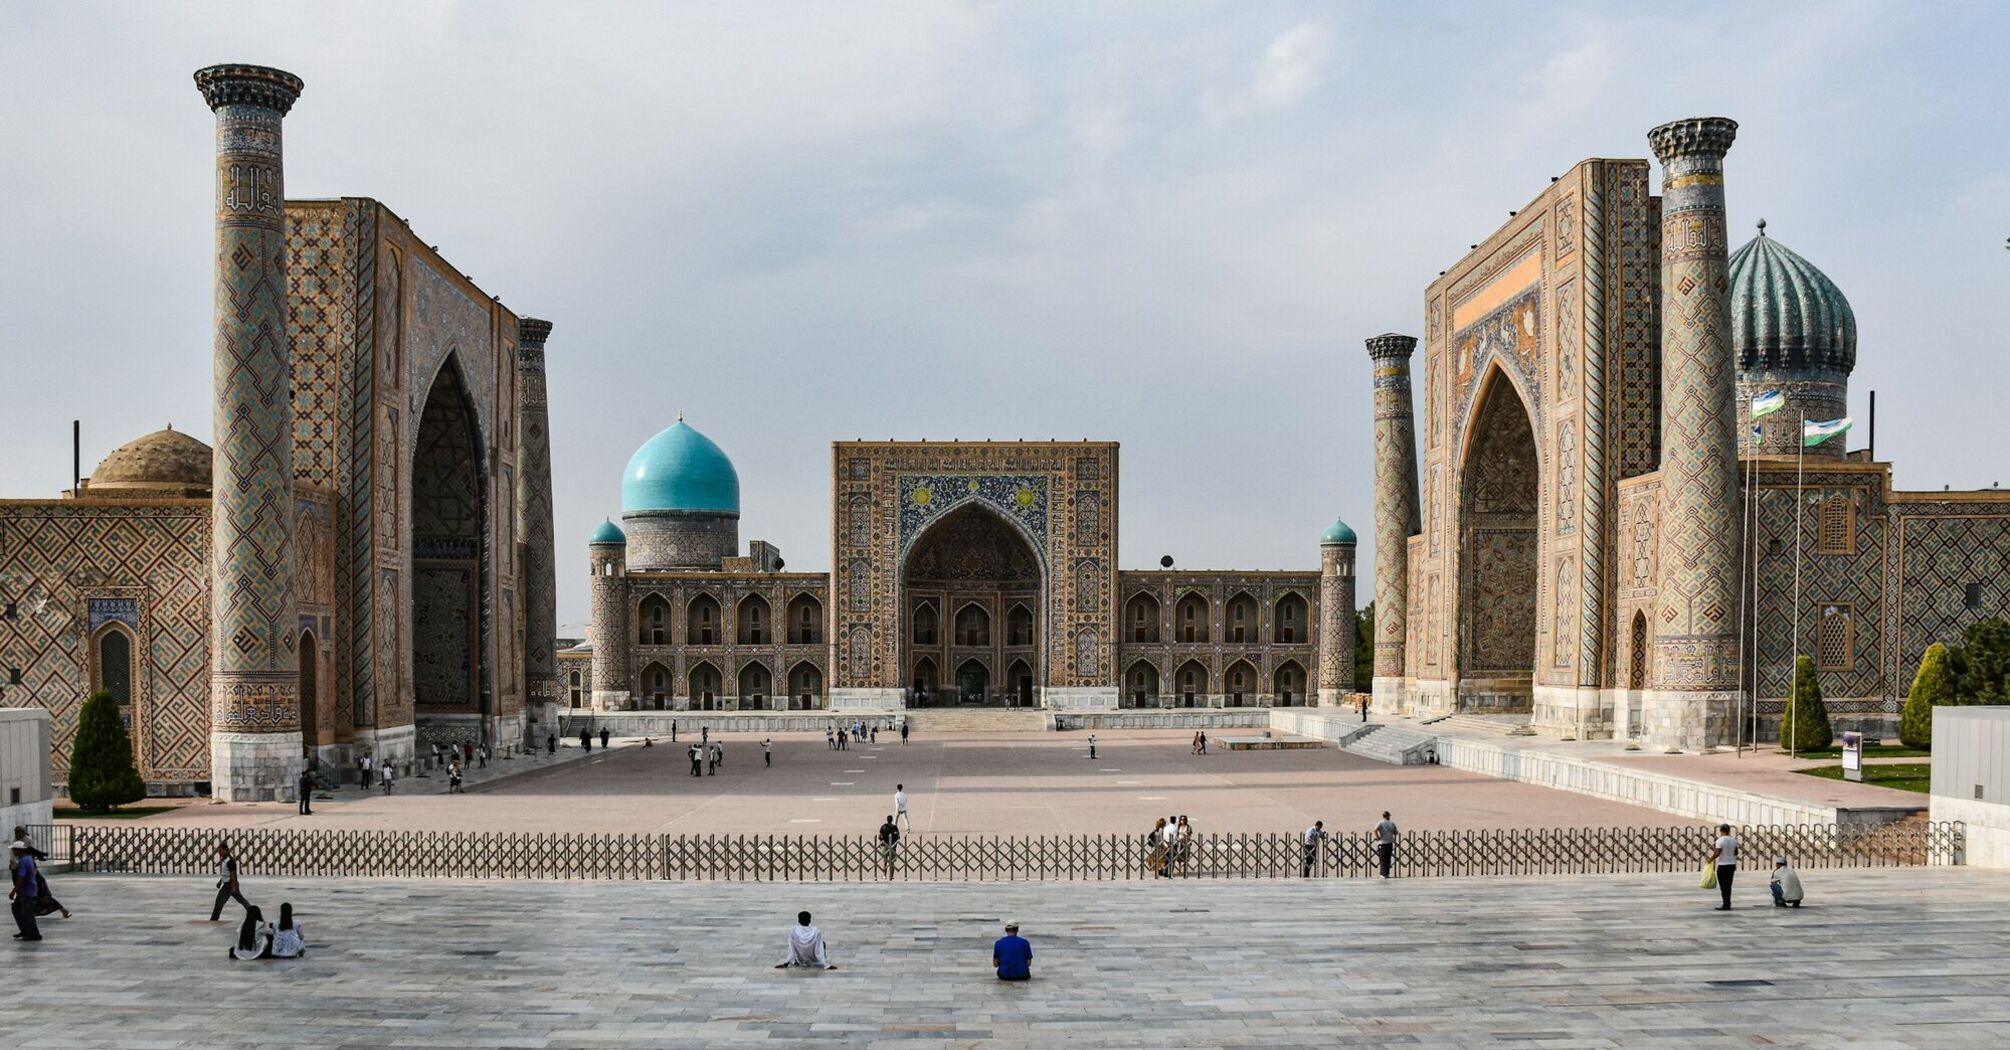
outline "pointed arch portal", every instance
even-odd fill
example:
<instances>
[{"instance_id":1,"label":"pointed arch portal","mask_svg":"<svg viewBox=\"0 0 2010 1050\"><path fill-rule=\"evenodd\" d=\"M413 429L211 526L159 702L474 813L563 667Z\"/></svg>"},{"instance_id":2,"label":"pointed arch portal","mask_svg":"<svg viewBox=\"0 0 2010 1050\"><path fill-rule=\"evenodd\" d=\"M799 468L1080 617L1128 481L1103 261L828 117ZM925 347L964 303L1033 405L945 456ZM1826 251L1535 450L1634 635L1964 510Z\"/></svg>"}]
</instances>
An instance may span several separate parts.
<instances>
[{"instance_id":1,"label":"pointed arch portal","mask_svg":"<svg viewBox=\"0 0 2010 1050\"><path fill-rule=\"evenodd\" d=\"M1527 710L1531 701L1538 606L1539 510L1539 460L1529 413L1516 387L1498 369L1490 374L1474 418L1460 479L1460 707Z\"/></svg>"},{"instance_id":2,"label":"pointed arch portal","mask_svg":"<svg viewBox=\"0 0 2010 1050\"><path fill-rule=\"evenodd\" d=\"M972 502L943 515L915 540L901 568L903 667L917 669L910 677L909 704L1037 704L1044 681L1043 571L1038 553L1022 531L984 503ZM956 669L923 699L921 668Z\"/></svg>"}]
</instances>

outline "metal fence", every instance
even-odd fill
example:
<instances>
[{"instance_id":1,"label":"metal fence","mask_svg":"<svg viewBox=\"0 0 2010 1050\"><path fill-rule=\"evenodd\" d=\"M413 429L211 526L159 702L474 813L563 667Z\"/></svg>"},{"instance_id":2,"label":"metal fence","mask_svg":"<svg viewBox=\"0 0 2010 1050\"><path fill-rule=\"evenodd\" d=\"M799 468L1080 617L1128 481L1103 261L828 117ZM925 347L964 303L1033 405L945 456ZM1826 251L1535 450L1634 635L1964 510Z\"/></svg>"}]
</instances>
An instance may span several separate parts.
<instances>
[{"instance_id":1,"label":"metal fence","mask_svg":"<svg viewBox=\"0 0 2010 1050\"><path fill-rule=\"evenodd\" d=\"M1370 834L1332 834L1308 856L1299 833L1207 834L1164 851L1135 835L1000 837L949 834L910 836L888 851L870 837L605 835L357 830L208 829L125 825L52 825L31 829L55 860L85 871L204 875L215 870L217 842L228 840L246 875L554 879L806 881L1114 881L1166 877L1239 879L1368 877L1379 873L1379 857ZM1406 833L1391 851L1392 874L1402 877L1676 872L1699 870L1716 832L1702 828L1550 828ZM1907 821L1880 826L1840 825L1753 826L1740 829L1745 867L1764 870L1778 854L1807 869L1963 863L1964 825Z\"/></svg>"}]
</instances>

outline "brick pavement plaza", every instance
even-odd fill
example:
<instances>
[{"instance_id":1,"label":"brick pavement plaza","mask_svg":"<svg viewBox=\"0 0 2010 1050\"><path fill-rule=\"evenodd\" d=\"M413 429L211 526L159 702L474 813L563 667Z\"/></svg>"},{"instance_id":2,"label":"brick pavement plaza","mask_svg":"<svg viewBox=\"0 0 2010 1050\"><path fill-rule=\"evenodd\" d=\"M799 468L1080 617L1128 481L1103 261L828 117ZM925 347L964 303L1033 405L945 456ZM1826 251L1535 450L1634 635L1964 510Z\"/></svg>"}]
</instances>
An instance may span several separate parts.
<instances>
[{"instance_id":1,"label":"brick pavement plaza","mask_svg":"<svg viewBox=\"0 0 2010 1050\"><path fill-rule=\"evenodd\" d=\"M1699 822L1624 804L1432 766L1393 767L1331 748L1228 752L1218 738L1257 731L1221 731L1209 755L1189 755L1190 732L1138 731L1098 733L1098 759L1089 760L1086 733L957 734L900 742L894 733L841 752L828 749L819 734L775 734L775 767L762 767L758 735L726 734L727 759L717 776L690 778L682 744L641 748L638 741L617 741L613 750L477 786L464 796L442 797L444 778L402 780L392 797L346 789L303 818L288 804L195 804L147 819L147 823L244 826L759 834L867 834L889 813L895 783L905 783L917 832L994 834L1143 833L1157 816L1184 812L1204 832L1290 832L1323 818L1330 830L1365 830L1388 808L1404 827L1419 829L1693 825Z\"/></svg>"},{"instance_id":2,"label":"brick pavement plaza","mask_svg":"<svg viewBox=\"0 0 2010 1050\"><path fill-rule=\"evenodd\" d=\"M281 900L295 903L311 944L304 961L236 963L225 958L231 923L205 923L212 888L207 879L67 874L54 883L78 918L45 921L45 942L5 947L0 1013L10 1047L560 1048L782 1046L935 1048L1366 1047L1548 1048L1981 1047L2010 1045L2010 879L1982 869L1938 868L1810 871L1808 908L1774 910L1756 873L1741 882L1741 908L1722 914L1690 875L1145 883L886 884L590 883L248 878L245 891L272 916ZM805 907L825 926L837 972L774 971L792 913ZM988 975L988 945L1005 919L1019 921L1036 947L1034 982L1007 986Z\"/></svg>"}]
</instances>

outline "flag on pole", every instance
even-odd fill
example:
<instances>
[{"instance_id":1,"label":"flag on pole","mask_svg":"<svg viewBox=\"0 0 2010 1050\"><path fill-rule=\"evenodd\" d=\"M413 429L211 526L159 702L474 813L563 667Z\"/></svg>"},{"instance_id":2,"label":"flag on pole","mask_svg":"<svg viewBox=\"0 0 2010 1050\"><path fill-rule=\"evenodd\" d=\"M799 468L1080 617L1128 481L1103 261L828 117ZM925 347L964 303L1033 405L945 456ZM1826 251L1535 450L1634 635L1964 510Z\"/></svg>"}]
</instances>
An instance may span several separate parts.
<instances>
[{"instance_id":1,"label":"flag on pole","mask_svg":"<svg viewBox=\"0 0 2010 1050\"><path fill-rule=\"evenodd\" d=\"M1750 427L1750 435L1752 444L1756 446L1763 443L1764 429L1762 425L1755 424Z\"/></svg>"},{"instance_id":2,"label":"flag on pole","mask_svg":"<svg viewBox=\"0 0 2010 1050\"><path fill-rule=\"evenodd\" d=\"M1779 410L1785 406L1784 392L1777 390L1770 390L1753 395L1750 405L1750 418L1755 420Z\"/></svg>"},{"instance_id":3,"label":"flag on pole","mask_svg":"<svg viewBox=\"0 0 2010 1050\"><path fill-rule=\"evenodd\" d=\"M1853 421L1849 416L1834 420L1826 421L1804 421L1803 430L1803 439L1804 447L1810 447L1821 443L1833 437L1846 433L1852 425Z\"/></svg>"}]
</instances>

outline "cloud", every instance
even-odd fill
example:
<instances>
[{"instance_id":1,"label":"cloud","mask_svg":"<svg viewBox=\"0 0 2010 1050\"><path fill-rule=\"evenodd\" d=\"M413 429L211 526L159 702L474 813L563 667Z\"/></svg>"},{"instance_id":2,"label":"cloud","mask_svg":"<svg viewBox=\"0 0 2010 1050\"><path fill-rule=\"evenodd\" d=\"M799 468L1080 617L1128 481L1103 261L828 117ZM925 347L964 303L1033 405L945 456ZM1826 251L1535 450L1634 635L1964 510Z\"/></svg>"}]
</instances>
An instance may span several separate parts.
<instances>
[{"instance_id":1,"label":"cloud","mask_svg":"<svg viewBox=\"0 0 2010 1050\"><path fill-rule=\"evenodd\" d=\"M1318 22L1305 22L1288 29L1272 38L1263 50L1247 83L1226 95L1211 93L1203 97L1203 116L1210 126L1219 127L1253 112L1286 110L1300 103L1319 86L1333 50L1333 33L1328 25Z\"/></svg>"}]
</instances>

